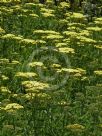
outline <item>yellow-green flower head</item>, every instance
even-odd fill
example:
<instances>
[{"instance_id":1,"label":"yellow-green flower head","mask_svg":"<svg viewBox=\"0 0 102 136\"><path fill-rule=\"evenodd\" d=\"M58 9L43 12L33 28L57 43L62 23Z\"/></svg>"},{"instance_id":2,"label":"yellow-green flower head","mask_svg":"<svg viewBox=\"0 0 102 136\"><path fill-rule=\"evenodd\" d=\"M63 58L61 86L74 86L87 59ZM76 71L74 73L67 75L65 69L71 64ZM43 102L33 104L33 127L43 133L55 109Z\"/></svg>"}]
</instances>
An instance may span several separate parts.
<instances>
[{"instance_id":1,"label":"yellow-green flower head","mask_svg":"<svg viewBox=\"0 0 102 136\"><path fill-rule=\"evenodd\" d=\"M54 10L50 9L47 9L43 7L43 8L40 9L41 12L48 13L54 13Z\"/></svg>"},{"instance_id":2,"label":"yellow-green flower head","mask_svg":"<svg viewBox=\"0 0 102 136\"><path fill-rule=\"evenodd\" d=\"M42 13L42 16L46 18L49 17L55 17L55 15L51 13L47 12L49 13Z\"/></svg>"},{"instance_id":3,"label":"yellow-green flower head","mask_svg":"<svg viewBox=\"0 0 102 136\"><path fill-rule=\"evenodd\" d=\"M31 62L33 63L29 63L29 66L33 67L38 66L40 67L44 66L43 62Z\"/></svg>"},{"instance_id":4,"label":"yellow-green flower head","mask_svg":"<svg viewBox=\"0 0 102 136\"><path fill-rule=\"evenodd\" d=\"M50 34L47 36L42 38L50 39L52 40L55 39L62 39L64 37L60 35Z\"/></svg>"},{"instance_id":5,"label":"yellow-green flower head","mask_svg":"<svg viewBox=\"0 0 102 136\"><path fill-rule=\"evenodd\" d=\"M5 111L10 112L11 112L25 108L21 105L16 103L10 103L9 105L8 103L4 109Z\"/></svg>"},{"instance_id":6,"label":"yellow-green flower head","mask_svg":"<svg viewBox=\"0 0 102 136\"><path fill-rule=\"evenodd\" d=\"M34 98L39 98L41 100L42 99L46 99L47 100L51 98L50 95L49 95L45 93L28 93L24 95L23 98L29 100L33 99Z\"/></svg>"},{"instance_id":7,"label":"yellow-green flower head","mask_svg":"<svg viewBox=\"0 0 102 136\"><path fill-rule=\"evenodd\" d=\"M60 5L61 8L69 8L70 6L70 4L66 2L61 2Z\"/></svg>"},{"instance_id":8,"label":"yellow-green flower head","mask_svg":"<svg viewBox=\"0 0 102 136\"><path fill-rule=\"evenodd\" d=\"M79 34L81 36L90 36L91 35L89 31L87 30L81 30Z\"/></svg>"},{"instance_id":9,"label":"yellow-green flower head","mask_svg":"<svg viewBox=\"0 0 102 136\"><path fill-rule=\"evenodd\" d=\"M78 35L78 33L76 32L68 31L64 31L63 34L64 34L71 37L77 37Z\"/></svg>"},{"instance_id":10,"label":"yellow-green flower head","mask_svg":"<svg viewBox=\"0 0 102 136\"><path fill-rule=\"evenodd\" d=\"M95 74L101 76L102 76L102 70L98 70L94 71Z\"/></svg>"},{"instance_id":11,"label":"yellow-green flower head","mask_svg":"<svg viewBox=\"0 0 102 136\"><path fill-rule=\"evenodd\" d=\"M9 63L9 59L3 58L4 59L0 59L0 64L8 64Z\"/></svg>"},{"instance_id":12,"label":"yellow-green flower head","mask_svg":"<svg viewBox=\"0 0 102 136\"><path fill-rule=\"evenodd\" d=\"M7 76L3 75L1 76L2 80L8 80L9 78Z\"/></svg>"},{"instance_id":13,"label":"yellow-green flower head","mask_svg":"<svg viewBox=\"0 0 102 136\"><path fill-rule=\"evenodd\" d=\"M37 74L33 72L17 72L15 76L18 77L24 78L28 78L37 76Z\"/></svg>"},{"instance_id":14,"label":"yellow-green flower head","mask_svg":"<svg viewBox=\"0 0 102 136\"><path fill-rule=\"evenodd\" d=\"M98 27L87 27L86 29L89 31L93 31L97 32L102 31L102 28Z\"/></svg>"},{"instance_id":15,"label":"yellow-green flower head","mask_svg":"<svg viewBox=\"0 0 102 136\"><path fill-rule=\"evenodd\" d=\"M86 17L81 13L76 13L74 12L71 16L71 18L82 19Z\"/></svg>"},{"instance_id":16,"label":"yellow-green flower head","mask_svg":"<svg viewBox=\"0 0 102 136\"><path fill-rule=\"evenodd\" d=\"M86 43L93 44L94 43L95 45L96 41L90 38L84 36L80 36L76 38L79 39L82 43Z\"/></svg>"},{"instance_id":17,"label":"yellow-green flower head","mask_svg":"<svg viewBox=\"0 0 102 136\"><path fill-rule=\"evenodd\" d=\"M95 48L102 50L102 45L94 45Z\"/></svg>"},{"instance_id":18,"label":"yellow-green flower head","mask_svg":"<svg viewBox=\"0 0 102 136\"><path fill-rule=\"evenodd\" d=\"M26 8L32 8L36 7L36 4L34 3L25 3L23 7Z\"/></svg>"},{"instance_id":19,"label":"yellow-green flower head","mask_svg":"<svg viewBox=\"0 0 102 136\"><path fill-rule=\"evenodd\" d=\"M102 17L98 17L100 18L96 18L96 21L100 21L101 22L102 21Z\"/></svg>"},{"instance_id":20,"label":"yellow-green flower head","mask_svg":"<svg viewBox=\"0 0 102 136\"><path fill-rule=\"evenodd\" d=\"M59 50L58 51L62 53L75 53L74 49L73 48L63 47L64 48L61 47L57 49Z\"/></svg>"},{"instance_id":21,"label":"yellow-green flower head","mask_svg":"<svg viewBox=\"0 0 102 136\"><path fill-rule=\"evenodd\" d=\"M34 14L29 14L29 16L36 18L40 17L38 15L33 13Z\"/></svg>"},{"instance_id":22,"label":"yellow-green flower head","mask_svg":"<svg viewBox=\"0 0 102 136\"><path fill-rule=\"evenodd\" d=\"M25 45L35 45L36 43L36 41L31 39L24 39L20 41L22 42L20 43L23 43Z\"/></svg>"},{"instance_id":23,"label":"yellow-green flower head","mask_svg":"<svg viewBox=\"0 0 102 136\"><path fill-rule=\"evenodd\" d=\"M65 43L56 43L56 47L64 47L65 45L65 47L69 44Z\"/></svg>"},{"instance_id":24,"label":"yellow-green flower head","mask_svg":"<svg viewBox=\"0 0 102 136\"><path fill-rule=\"evenodd\" d=\"M63 68L62 67L61 72L67 72L71 74L72 75L78 74L78 73L82 75L86 74L86 70L79 68L74 69L70 68Z\"/></svg>"},{"instance_id":25,"label":"yellow-green flower head","mask_svg":"<svg viewBox=\"0 0 102 136\"><path fill-rule=\"evenodd\" d=\"M61 33L51 30L34 30L33 33L36 34L50 34L59 35Z\"/></svg>"},{"instance_id":26,"label":"yellow-green flower head","mask_svg":"<svg viewBox=\"0 0 102 136\"><path fill-rule=\"evenodd\" d=\"M33 88L37 90L41 90L45 89L49 87L49 84L35 81L23 81L22 84L26 89Z\"/></svg>"},{"instance_id":27,"label":"yellow-green flower head","mask_svg":"<svg viewBox=\"0 0 102 136\"><path fill-rule=\"evenodd\" d=\"M22 64L18 61L14 60L9 64L15 65L19 65Z\"/></svg>"},{"instance_id":28,"label":"yellow-green flower head","mask_svg":"<svg viewBox=\"0 0 102 136\"><path fill-rule=\"evenodd\" d=\"M70 130L74 132L80 132L86 129L85 128L83 125L77 124L70 124L72 125L67 125L65 128Z\"/></svg>"},{"instance_id":29,"label":"yellow-green flower head","mask_svg":"<svg viewBox=\"0 0 102 136\"><path fill-rule=\"evenodd\" d=\"M2 35L2 39L12 39L16 36L13 34L7 34L3 36Z\"/></svg>"},{"instance_id":30,"label":"yellow-green flower head","mask_svg":"<svg viewBox=\"0 0 102 136\"><path fill-rule=\"evenodd\" d=\"M0 92L4 94L7 93L5 94L10 93L12 92L6 87L2 86L1 86L0 88Z\"/></svg>"}]
</instances>

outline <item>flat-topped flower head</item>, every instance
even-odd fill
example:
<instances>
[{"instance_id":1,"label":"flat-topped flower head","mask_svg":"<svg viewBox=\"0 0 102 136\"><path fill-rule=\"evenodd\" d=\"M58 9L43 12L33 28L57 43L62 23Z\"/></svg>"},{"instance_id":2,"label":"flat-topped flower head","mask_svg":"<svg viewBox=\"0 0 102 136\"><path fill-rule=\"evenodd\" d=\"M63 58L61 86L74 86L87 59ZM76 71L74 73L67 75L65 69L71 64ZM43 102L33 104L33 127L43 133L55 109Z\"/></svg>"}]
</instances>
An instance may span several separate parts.
<instances>
[{"instance_id":1,"label":"flat-topped flower head","mask_svg":"<svg viewBox=\"0 0 102 136\"><path fill-rule=\"evenodd\" d=\"M49 88L49 84L36 81L23 81L22 84L26 89L33 88L37 90L41 90Z\"/></svg>"},{"instance_id":2,"label":"flat-topped flower head","mask_svg":"<svg viewBox=\"0 0 102 136\"><path fill-rule=\"evenodd\" d=\"M64 47L60 47L59 49L58 47L58 52L65 53L75 53L74 49L72 48Z\"/></svg>"},{"instance_id":3,"label":"flat-topped flower head","mask_svg":"<svg viewBox=\"0 0 102 136\"><path fill-rule=\"evenodd\" d=\"M33 33L36 34L50 34L59 35L61 33L51 30L34 30Z\"/></svg>"},{"instance_id":4,"label":"flat-topped flower head","mask_svg":"<svg viewBox=\"0 0 102 136\"><path fill-rule=\"evenodd\" d=\"M9 78L7 76L3 75L1 76L2 80L9 80Z\"/></svg>"},{"instance_id":5,"label":"flat-topped flower head","mask_svg":"<svg viewBox=\"0 0 102 136\"><path fill-rule=\"evenodd\" d=\"M42 37L42 38L51 40L58 39L62 39L64 37L60 35L50 34L47 36Z\"/></svg>"},{"instance_id":6,"label":"flat-topped flower head","mask_svg":"<svg viewBox=\"0 0 102 136\"><path fill-rule=\"evenodd\" d=\"M20 41L20 43L26 45L24 46L29 45L33 45L31 46L36 45L36 41L31 39L24 39Z\"/></svg>"},{"instance_id":7,"label":"flat-topped flower head","mask_svg":"<svg viewBox=\"0 0 102 136\"><path fill-rule=\"evenodd\" d=\"M49 18L54 17L55 17L55 15L51 13L49 13L45 12L47 13L42 13L42 16L46 18L51 17Z\"/></svg>"},{"instance_id":8,"label":"flat-topped flower head","mask_svg":"<svg viewBox=\"0 0 102 136\"><path fill-rule=\"evenodd\" d=\"M56 43L55 46L58 47L64 47L68 46L68 44L63 42L64 43Z\"/></svg>"},{"instance_id":9,"label":"flat-topped flower head","mask_svg":"<svg viewBox=\"0 0 102 136\"><path fill-rule=\"evenodd\" d=\"M8 64L9 63L9 59L3 58L1 59L0 60L0 64Z\"/></svg>"},{"instance_id":10,"label":"flat-topped flower head","mask_svg":"<svg viewBox=\"0 0 102 136\"><path fill-rule=\"evenodd\" d=\"M54 13L56 11L52 9L47 9L43 7L43 8L40 9L41 12L46 13Z\"/></svg>"},{"instance_id":11,"label":"flat-topped flower head","mask_svg":"<svg viewBox=\"0 0 102 136\"><path fill-rule=\"evenodd\" d=\"M36 6L36 4L34 3L25 3L23 7L25 8L29 8L29 9L37 7Z\"/></svg>"},{"instance_id":12,"label":"flat-topped flower head","mask_svg":"<svg viewBox=\"0 0 102 136\"><path fill-rule=\"evenodd\" d=\"M34 67L39 66L40 67L44 66L43 62L33 62L29 63L29 66Z\"/></svg>"},{"instance_id":13,"label":"flat-topped flower head","mask_svg":"<svg viewBox=\"0 0 102 136\"><path fill-rule=\"evenodd\" d=\"M102 50L102 45L94 45L95 48L101 50Z\"/></svg>"},{"instance_id":14,"label":"flat-topped flower head","mask_svg":"<svg viewBox=\"0 0 102 136\"><path fill-rule=\"evenodd\" d=\"M56 63L54 63L54 65L53 63L51 67L54 68L61 68L61 65Z\"/></svg>"},{"instance_id":15,"label":"flat-topped flower head","mask_svg":"<svg viewBox=\"0 0 102 136\"><path fill-rule=\"evenodd\" d=\"M94 32L100 32L101 31L102 33L102 28L98 27L94 26L96 27L87 27L86 29L89 31L94 31L92 32L96 31Z\"/></svg>"},{"instance_id":16,"label":"flat-topped flower head","mask_svg":"<svg viewBox=\"0 0 102 136\"><path fill-rule=\"evenodd\" d=\"M71 18L80 19L84 19L86 17L81 13L76 13L74 12L71 16Z\"/></svg>"},{"instance_id":17,"label":"flat-topped flower head","mask_svg":"<svg viewBox=\"0 0 102 136\"><path fill-rule=\"evenodd\" d=\"M8 64L15 65L21 65L21 63L20 62L16 60L12 60L12 62Z\"/></svg>"},{"instance_id":18,"label":"flat-topped flower head","mask_svg":"<svg viewBox=\"0 0 102 136\"><path fill-rule=\"evenodd\" d=\"M96 41L90 38L84 36L80 36L76 38L80 40L80 42L81 42L85 44L85 43L88 44L95 44L96 42Z\"/></svg>"},{"instance_id":19,"label":"flat-topped flower head","mask_svg":"<svg viewBox=\"0 0 102 136\"><path fill-rule=\"evenodd\" d=\"M4 109L6 112L10 112L11 113L19 110L25 108L23 106L17 103L9 103L11 104L7 104Z\"/></svg>"},{"instance_id":20,"label":"flat-topped flower head","mask_svg":"<svg viewBox=\"0 0 102 136\"><path fill-rule=\"evenodd\" d=\"M17 72L15 76L17 77L24 78L29 78L37 76L37 74L33 72Z\"/></svg>"},{"instance_id":21,"label":"flat-topped flower head","mask_svg":"<svg viewBox=\"0 0 102 136\"><path fill-rule=\"evenodd\" d=\"M79 33L71 31L64 31L63 34L70 37L78 37Z\"/></svg>"},{"instance_id":22,"label":"flat-topped flower head","mask_svg":"<svg viewBox=\"0 0 102 136\"><path fill-rule=\"evenodd\" d=\"M70 4L66 2L61 2L59 6L62 8L69 8L70 6Z\"/></svg>"},{"instance_id":23,"label":"flat-topped flower head","mask_svg":"<svg viewBox=\"0 0 102 136\"><path fill-rule=\"evenodd\" d=\"M3 36L2 35L2 39L12 39L16 36L13 34L7 34Z\"/></svg>"},{"instance_id":24,"label":"flat-topped flower head","mask_svg":"<svg viewBox=\"0 0 102 136\"><path fill-rule=\"evenodd\" d=\"M102 21L102 17L98 17L100 18L96 18L96 21Z\"/></svg>"},{"instance_id":25,"label":"flat-topped flower head","mask_svg":"<svg viewBox=\"0 0 102 136\"><path fill-rule=\"evenodd\" d=\"M12 92L6 87L2 86L0 88L0 92L4 94L8 94Z\"/></svg>"},{"instance_id":26,"label":"flat-topped flower head","mask_svg":"<svg viewBox=\"0 0 102 136\"><path fill-rule=\"evenodd\" d=\"M102 70L98 70L94 71L94 74L101 76L102 76Z\"/></svg>"},{"instance_id":27,"label":"flat-topped flower head","mask_svg":"<svg viewBox=\"0 0 102 136\"><path fill-rule=\"evenodd\" d=\"M28 15L31 17L36 18L40 17L36 14L33 13Z\"/></svg>"},{"instance_id":28,"label":"flat-topped flower head","mask_svg":"<svg viewBox=\"0 0 102 136\"><path fill-rule=\"evenodd\" d=\"M39 44L46 44L46 41L42 40L36 40L36 43Z\"/></svg>"},{"instance_id":29,"label":"flat-topped flower head","mask_svg":"<svg viewBox=\"0 0 102 136\"><path fill-rule=\"evenodd\" d=\"M71 74L69 75L74 75L78 74L82 75L86 74L86 70L79 68L74 69L72 68L61 68L60 72L65 72Z\"/></svg>"},{"instance_id":30,"label":"flat-topped flower head","mask_svg":"<svg viewBox=\"0 0 102 136\"><path fill-rule=\"evenodd\" d=\"M36 98L40 100L45 100L43 101L48 100L52 97L50 95L46 93L41 92L39 93L28 93L23 96L24 99L31 100Z\"/></svg>"},{"instance_id":31,"label":"flat-topped flower head","mask_svg":"<svg viewBox=\"0 0 102 136\"><path fill-rule=\"evenodd\" d=\"M91 35L90 31L86 30L81 30L79 34L81 36L88 36L89 37Z\"/></svg>"},{"instance_id":32,"label":"flat-topped flower head","mask_svg":"<svg viewBox=\"0 0 102 136\"><path fill-rule=\"evenodd\" d=\"M86 129L85 128L83 125L77 124L70 124L72 125L67 125L65 128L70 130L74 132L80 132Z\"/></svg>"}]
</instances>

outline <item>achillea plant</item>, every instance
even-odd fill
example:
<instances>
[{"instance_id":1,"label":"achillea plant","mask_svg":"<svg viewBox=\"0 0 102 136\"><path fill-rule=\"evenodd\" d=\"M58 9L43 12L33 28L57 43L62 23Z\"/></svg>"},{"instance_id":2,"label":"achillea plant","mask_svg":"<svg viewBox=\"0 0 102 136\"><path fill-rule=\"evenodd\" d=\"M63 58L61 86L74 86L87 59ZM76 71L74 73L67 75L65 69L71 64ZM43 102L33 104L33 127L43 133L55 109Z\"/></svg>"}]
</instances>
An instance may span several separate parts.
<instances>
[{"instance_id":1,"label":"achillea plant","mask_svg":"<svg viewBox=\"0 0 102 136\"><path fill-rule=\"evenodd\" d=\"M60 47L59 49L58 47L58 52L65 53L75 53L74 49L72 48L64 47Z\"/></svg>"},{"instance_id":2,"label":"achillea plant","mask_svg":"<svg viewBox=\"0 0 102 136\"><path fill-rule=\"evenodd\" d=\"M15 76L21 78L29 78L37 76L37 74L33 72L17 72Z\"/></svg>"},{"instance_id":3,"label":"achillea plant","mask_svg":"<svg viewBox=\"0 0 102 136\"><path fill-rule=\"evenodd\" d=\"M55 15L50 13L42 13L42 16L46 18L56 17L55 16Z\"/></svg>"},{"instance_id":4,"label":"achillea plant","mask_svg":"<svg viewBox=\"0 0 102 136\"><path fill-rule=\"evenodd\" d=\"M23 39L20 41L20 45L23 45L24 47L27 46L32 46L36 45L36 41L31 39Z\"/></svg>"},{"instance_id":5,"label":"achillea plant","mask_svg":"<svg viewBox=\"0 0 102 136\"><path fill-rule=\"evenodd\" d=\"M1 86L0 89L0 93L5 94L10 94L11 92L7 87Z\"/></svg>"},{"instance_id":6,"label":"achillea plant","mask_svg":"<svg viewBox=\"0 0 102 136\"><path fill-rule=\"evenodd\" d=\"M11 113L16 111L17 110L23 109L24 107L23 106L18 104L19 103L9 103L11 104L7 104L4 108L5 111L10 112L11 112Z\"/></svg>"},{"instance_id":7,"label":"achillea plant","mask_svg":"<svg viewBox=\"0 0 102 136\"><path fill-rule=\"evenodd\" d=\"M100 32L101 31L102 33L102 28L98 27L87 27L86 29L93 32Z\"/></svg>"},{"instance_id":8,"label":"achillea plant","mask_svg":"<svg viewBox=\"0 0 102 136\"><path fill-rule=\"evenodd\" d=\"M101 70L94 71L95 74L101 76L102 76L102 70Z\"/></svg>"},{"instance_id":9,"label":"achillea plant","mask_svg":"<svg viewBox=\"0 0 102 136\"><path fill-rule=\"evenodd\" d=\"M43 90L49 88L49 84L35 81L23 81L22 84L26 89L33 88L37 90Z\"/></svg>"},{"instance_id":10,"label":"achillea plant","mask_svg":"<svg viewBox=\"0 0 102 136\"><path fill-rule=\"evenodd\" d=\"M70 130L74 132L81 132L85 130L85 127L83 125L77 124L70 124L72 125L67 125L65 128Z\"/></svg>"},{"instance_id":11,"label":"achillea plant","mask_svg":"<svg viewBox=\"0 0 102 136\"><path fill-rule=\"evenodd\" d=\"M47 36L43 36L42 38L51 40L58 39L62 39L64 37L60 35L50 34Z\"/></svg>"}]
</instances>

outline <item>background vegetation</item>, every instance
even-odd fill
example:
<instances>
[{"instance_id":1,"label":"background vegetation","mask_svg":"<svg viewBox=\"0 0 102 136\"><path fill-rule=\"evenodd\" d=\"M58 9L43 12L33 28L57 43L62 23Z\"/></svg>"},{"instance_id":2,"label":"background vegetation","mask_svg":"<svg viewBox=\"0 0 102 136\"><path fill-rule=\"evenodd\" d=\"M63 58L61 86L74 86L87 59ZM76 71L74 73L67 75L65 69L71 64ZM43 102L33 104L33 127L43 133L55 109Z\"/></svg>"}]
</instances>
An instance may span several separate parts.
<instances>
[{"instance_id":1,"label":"background vegetation","mask_svg":"<svg viewBox=\"0 0 102 136\"><path fill-rule=\"evenodd\" d=\"M70 8L70 3L60 2L58 6L55 6L52 1L48 0L45 4L40 4L37 2L31 2L16 0L1 0L0 3L1 7L0 8L0 55L1 53L0 62L0 136L77 136L102 136L102 126L102 33L101 0L98 6L97 14L93 14L93 10L88 10L86 14L82 8L75 7L72 11Z\"/></svg>"}]
</instances>

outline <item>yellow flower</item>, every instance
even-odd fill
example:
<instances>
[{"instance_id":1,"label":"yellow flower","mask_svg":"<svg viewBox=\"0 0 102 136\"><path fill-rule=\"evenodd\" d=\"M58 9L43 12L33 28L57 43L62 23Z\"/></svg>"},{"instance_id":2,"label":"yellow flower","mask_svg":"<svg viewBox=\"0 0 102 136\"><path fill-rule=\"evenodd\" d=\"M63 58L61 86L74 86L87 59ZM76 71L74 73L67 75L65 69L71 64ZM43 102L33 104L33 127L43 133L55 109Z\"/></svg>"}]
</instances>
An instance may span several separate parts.
<instances>
[{"instance_id":1,"label":"yellow flower","mask_svg":"<svg viewBox=\"0 0 102 136\"><path fill-rule=\"evenodd\" d=\"M83 125L77 124L70 124L72 125L67 125L65 128L70 130L74 132L80 132L86 129L85 128Z\"/></svg>"},{"instance_id":2,"label":"yellow flower","mask_svg":"<svg viewBox=\"0 0 102 136\"><path fill-rule=\"evenodd\" d=\"M70 4L66 2L61 2L60 5L61 8L69 8L70 6Z\"/></svg>"},{"instance_id":3,"label":"yellow flower","mask_svg":"<svg viewBox=\"0 0 102 136\"><path fill-rule=\"evenodd\" d=\"M22 39L20 43L23 43L25 45L36 45L36 41L31 39L23 39L23 41Z\"/></svg>"},{"instance_id":4,"label":"yellow flower","mask_svg":"<svg viewBox=\"0 0 102 136\"><path fill-rule=\"evenodd\" d=\"M23 78L28 78L37 76L37 74L33 72L17 72L15 76L18 77L23 77L21 78L25 77Z\"/></svg>"},{"instance_id":5,"label":"yellow flower","mask_svg":"<svg viewBox=\"0 0 102 136\"><path fill-rule=\"evenodd\" d=\"M49 87L49 84L35 81L23 81L22 84L26 89L33 88L36 90L41 90L45 89Z\"/></svg>"},{"instance_id":6,"label":"yellow flower","mask_svg":"<svg viewBox=\"0 0 102 136\"><path fill-rule=\"evenodd\" d=\"M84 15L80 13L76 13L74 12L71 16L71 18L82 19L86 17Z\"/></svg>"},{"instance_id":7,"label":"yellow flower","mask_svg":"<svg viewBox=\"0 0 102 136\"><path fill-rule=\"evenodd\" d=\"M95 74L101 76L102 76L102 70L101 70L94 71Z\"/></svg>"},{"instance_id":8,"label":"yellow flower","mask_svg":"<svg viewBox=\"0 0 102 136\"><path fill-rule=\"evenodd\" d=\"M3 93L11 93L11 92L7 87L1 86L0 88L0 92Z\"/></svg>"},{"instance_id":9,"label":"yellow flower","mask_svg":"<svg viewBox=\"0 0 102 136\"><path fill-rule=\"evenodd\" d=\"M29 16L36 18L40 17L38 15L33 13L34 14L29 14Z\"/></svg>"},{"instance_id":10,"label":"yellow flower","mask_svg":"<svg viewBox=\"0 0 102 136\"><path fill-rule=\"evenodd\" d=\"M64 37L60 35L50 34L47 36L41 38L52 39L50 40L57 39L62 39Z\"/></svg>"},{"instance_id":11,"label":"yellow flower","mask_svg":"<svg viewBox=\"0 0 102 136\"><path fill-rule=\"evenodd\" d=\"M58 51L62 53L75 53L73 48L63 47L64 48L60 48L62 47L58 48Z\"/></svg>"},{"instance_id":12,"label":"yellow flower","mask_svg":"<svg viewBox=\"0 0 102 136\"><path fill-rule=\"evenodd\" d=\"M46 13L54 13L54 10L51 9L41 8L40 11Z\"/></svg>"},{"instance_id":13,"label":"yellow flower","mask_svg":"<svg viewBox=\"0 0 102 136\"><path fill-rule=\"evenodd\" d=\"M3 75L1 76L2 78L2 80L8 80L9 78L7 76Z\"/></svg>"},{"instance_id":14,"label":"yellow flower","mask_svg":"<svg viewBox=\"0 0 102 136\"><path fill-rule=\"evenodd\" d=\"M41 14L45 17L55 17L55 15L51 13L43 13Z\"/></svg>"},{"instance_id":15,"label":"yellow flower","mask_svg":"<svg viewBox=\"0 0 102 136\"><path fill-rule=\"evenodd\" d=\"M27 64L32 67L39 66L40 67L44 66L43 62L34 62Z\"/></svg>"},{"instance_id":16,"label":"yellow flower","mask_svg":"<svg viewBox=\"0 0 102 136\"><path fill-rule=\"evenodd\" d=\"M102 31L102 28L98 27L87 27L86 29L90 31L94 31L97 32Z\"/></svg>"},{"instance_id":17,"label":"yellow flower","mask_svg":"<svg viewBox=\"0 0 102 136\"><path fill-rule=\"evenodd\" d=\"M8 112L12 112L16 110L17 110L25 108L23 106L16 103L9 103L11 104L7 104L5 108L3 109Z\"/></svg>"}]
</instances>

